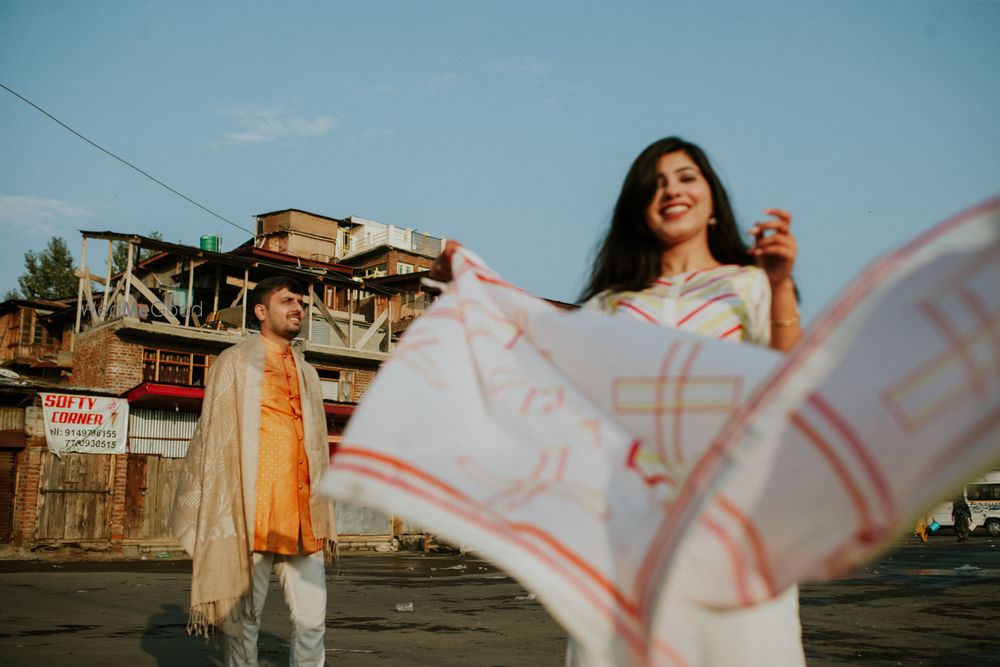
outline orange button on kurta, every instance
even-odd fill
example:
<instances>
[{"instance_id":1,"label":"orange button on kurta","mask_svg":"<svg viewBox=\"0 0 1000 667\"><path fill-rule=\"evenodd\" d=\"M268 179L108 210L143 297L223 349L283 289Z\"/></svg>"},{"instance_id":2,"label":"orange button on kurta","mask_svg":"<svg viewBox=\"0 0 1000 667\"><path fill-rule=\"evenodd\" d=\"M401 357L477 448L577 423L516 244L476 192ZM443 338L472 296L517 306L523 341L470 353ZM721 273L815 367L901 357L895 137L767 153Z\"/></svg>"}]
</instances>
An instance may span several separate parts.
<instances>
[{"instance_id":1,"label":"orange button on kurta","mask_svg":"<svg viewBox=\"0 0 1000 667\"><path fill-rule=\"evenodd\" d=\"M310 492L309 467L304 445L304 434L298 378L293 354L290 349L282 350L279 344L264 337L266 351L262 392L254 541L254 550L290 555L298 554L300 537L303 553L312 553L322 548L322 543L312 532L309 506Z\"/></svg>"}]
</instances>

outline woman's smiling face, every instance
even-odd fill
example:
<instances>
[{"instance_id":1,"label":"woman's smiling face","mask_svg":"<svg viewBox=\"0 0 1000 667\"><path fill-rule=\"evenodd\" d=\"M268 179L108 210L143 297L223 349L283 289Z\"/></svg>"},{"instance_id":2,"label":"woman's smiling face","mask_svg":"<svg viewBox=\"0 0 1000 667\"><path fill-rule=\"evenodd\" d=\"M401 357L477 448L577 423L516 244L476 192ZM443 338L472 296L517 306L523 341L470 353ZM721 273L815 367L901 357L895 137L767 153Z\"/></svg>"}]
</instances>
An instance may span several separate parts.
<instances>
[{"instance_id":1,"label":"woman's smiling face","mask_svg":"<svg viewBox=\"0 0 1000 667\"><path fill-rule=\"evenodd\" d=\"M657 163L657 188L646 210L646 223L665 249L702 237L707 249L707 229L713 214L713 207L711 187L694 161L682 150L661 155Z\"/></svg>"}]
</instances>

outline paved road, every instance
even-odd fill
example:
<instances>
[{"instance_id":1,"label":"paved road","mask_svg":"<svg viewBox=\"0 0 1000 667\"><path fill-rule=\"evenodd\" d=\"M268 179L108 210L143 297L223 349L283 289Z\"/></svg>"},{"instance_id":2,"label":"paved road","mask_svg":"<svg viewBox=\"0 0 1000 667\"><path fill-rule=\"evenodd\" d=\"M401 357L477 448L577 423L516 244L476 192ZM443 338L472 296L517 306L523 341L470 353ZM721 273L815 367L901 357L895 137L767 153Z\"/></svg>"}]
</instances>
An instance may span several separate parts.
<instances>
[{"instance_id":1,"label":"paved road","mask_svg":"<svg viewBox=\"0 0 1000 667\"><path fill-rule=\"evenodd\" d=\"M330 663L363 667L406 665L562 665L565 635L538 603L522 587L489 564L476 558L445 555L349 553L341 558L341 574L330 576L327 648ZM909 540L850 579L801 587L801 605L806 651L811 667L846 665L1000 666L1000 540L979 537L958 545L948 536L936 536L926 545ZM185 608L191 565L186 559L153 559L145 561L105 562L0 561L0 664L8 666L75 665L151 665L184 666L221 664L218 643L185 635ZM287 665L287 622L279 588L273 583L262 626L261 665ZM396 604L412 602L414 612L396 612Z\"/></svg>"},{"instance_id":2,"label":"paved road","mask_svg":"<svg viewBox=\"0 0 1000 667\"><path fill-rule=\"evenodd\" d=\"M1000 666L1000 540L977 536L959 545L951 534L938 534L925 545L913 537L850 578L828 583L803 585L799 590L804 643L810 667L827 667L835 665L967 667Z\"/></svg>"}]
</instances>

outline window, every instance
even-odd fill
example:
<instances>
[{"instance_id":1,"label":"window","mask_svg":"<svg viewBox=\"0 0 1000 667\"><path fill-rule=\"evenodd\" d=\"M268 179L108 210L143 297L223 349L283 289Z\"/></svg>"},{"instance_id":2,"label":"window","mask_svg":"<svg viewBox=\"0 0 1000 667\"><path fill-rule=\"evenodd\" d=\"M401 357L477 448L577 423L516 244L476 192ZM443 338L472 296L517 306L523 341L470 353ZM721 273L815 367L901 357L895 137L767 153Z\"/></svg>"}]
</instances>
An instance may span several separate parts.
<instances>
[{"instance_id":1,"label":"window","mask_svg":"<svg viewBox=\"0 0 1000 667\"><path fill-rule=\"evenodd\" d=\"M36 319L35 323L33 341L34 345L43 345L50 342L48 332L42 322L41 322Z\"/></svg>"},{"instance_id":2,"label":"window","mask_svg":"<svg viewBox=\"0 0 1000 667\"><path fill-rule=\"evenodd\" d=\"M375 293L362 290L351 290L351 298L356 302L373 297Z\"/></svg>"},{"instance_id":3,"label":"window","mask_svg":"<svg viewBox=\"0 0 1000 667\"><path fill-rule=\"evenodd\" d=\"M339 256L342 257L351 253L352 243L352 239L349 230L341 228L337 231L339 251Z\"/></svg>"},{"instance_id":4,"label":"window","mask_svg":"<svg viewBox=\"0 0 1000 667\"><path fill-rule=\"evenodd\" d=\"M409 263L401 262L397 262L396 273L399 274L408 274L414 272L414 265Z\"/></svg>"},{"instance_id":5,"label":"window","mask_svg":"<svg viewBox=\"0 0 1000 667\"><path fill-rule=\"evenodd\" d=\"M1000 483L990 483L986 484L971 484L967 486L967 498L971 501L993 501L1000 500Z\"/></svg>"},{"instance_id":6,"label":"window","mask_svg":"<svg viewBox=\"0 0 1000 667\"><path fill-rule=\"evenodd\" d=\"M37 311L26 309L21 309L20 322L20 345L24 346L35 345L45 345L53 342L56 337L47 328L43 321L39 320Z\"/></svg>"},{"instance_id":7,"label":"window","mask_svg":"<svg viewBox=\"0 0 1000 667\"><path fill-rule=\"evenodd\" d=\"M25 309L21 309L20 314L20 345L30 345L32 341L32 331L33 311Z\"/></svg>"},{"instance_id":8,"label":"window","mask_svg":"<svg viewBox=\"0 0 1000 667\"><path fill-rule=\"evenodd\" d=\"M385 261L376 265L363 268L361 271L363 278L381 277L387 275L388 264Z\"/></svg>"},{"instance_id":9,"label":"window","mask_svg":"<svg viewBox=\"0 0 1000 667\"><path fill-rule=\"evenodd\" d=\"M337 402L354 402L354 381L355 371L323 367L317 367L316 369L321 381L324 400L329 400Z\"/></svg>"},{"instance_id":10,"label":"window","mask_svg":"<svg viewBox=\"0 0 1000 667\"><path fill-rule=\"evenodd\" d=\"M209 364L208 355L197 353L182 352L150 348L144 348L143 353L143 380L147 381L192 386L204 386L206 371Z\"/></svg>"},{"instance_id":11,"label":"window","mask_svg":"<svg viewBox=\"0 0 1000 667\"><path fill-rule=\"evenodd\" d=\"M433 301L433 297L425 292L401 292L400 299L402 306L408 306L412 309L421 310L425 309Z\"/></svg>"}]
</instances>

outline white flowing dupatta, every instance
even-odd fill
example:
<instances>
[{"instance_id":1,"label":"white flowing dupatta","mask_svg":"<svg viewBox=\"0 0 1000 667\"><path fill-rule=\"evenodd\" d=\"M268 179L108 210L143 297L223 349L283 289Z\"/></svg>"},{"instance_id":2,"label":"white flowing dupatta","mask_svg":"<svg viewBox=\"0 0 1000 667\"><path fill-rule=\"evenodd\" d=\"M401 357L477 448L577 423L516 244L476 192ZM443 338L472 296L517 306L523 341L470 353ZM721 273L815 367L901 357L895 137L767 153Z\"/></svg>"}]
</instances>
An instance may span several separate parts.
<instances>
[{"instance_id":1,"label":"white flowing dupatta","mask_svg":"<svg viewBox=\"0 0 1000 667\"><path fill-rule=\"evenodd\" d=\"M396 514L489 558L534 591L595 664L698 665L693 609L736 609L770 599L794 582L835 577L882 551L922 511L1000 458L1000 197L947 221L867 269L813 325L791 355L709 339L597 313L563 311L505 282L466 249L455 252L454 279L442 297L410 328L355 413L323 483L324 493Z\"/></svg>"}]
</instances>

